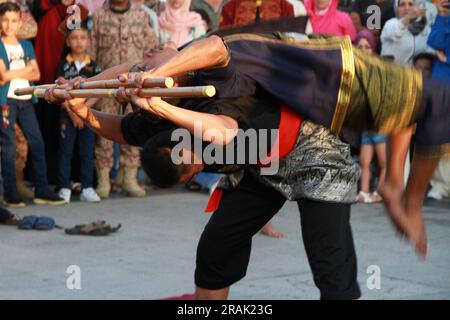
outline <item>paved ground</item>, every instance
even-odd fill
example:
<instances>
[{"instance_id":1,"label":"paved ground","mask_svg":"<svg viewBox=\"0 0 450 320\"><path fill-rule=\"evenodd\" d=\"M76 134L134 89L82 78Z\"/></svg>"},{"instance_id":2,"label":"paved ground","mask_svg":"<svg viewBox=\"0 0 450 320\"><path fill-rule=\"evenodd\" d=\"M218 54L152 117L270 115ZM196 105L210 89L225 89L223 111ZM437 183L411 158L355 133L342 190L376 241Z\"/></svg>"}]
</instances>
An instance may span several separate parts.
<instances>
[{"instance_id":1,"label":"paved ground","mask_svg":"<svg viewBox=\"0 0 450 320\"><path fill-rule=\"evenodd\" d=\"M208 217L199 210L207 201L206 195L173 190L169 191L151 191L148 197L141 199L117 197L99 204L87 204L76 202L64 207L30 206L14 211L22 215L32 214L53 216L60 225L67 227L103 218L112 224L122 223L122 230L117 234L106 237L67 236L62 230L44 231L20 231L13 227L0 226L0 299L156 299L193 292L193 276L196 245L200 233ZM420 262L409 246L396 237L380 205L354 205L352 221L359 262L359 279L364 299L450 299L450 202L429 202L425 210L430 245L429 256L426 262ZM251 261L247 277L231 290L231 299L318 299L318 291L314 286L301 240L298 213L295 205L291 203L286 205L273 222L287 234L283 240L276 240L259 235L255 237ZM78 265L81 269L81 290L70 290L66 288L67 268L71 265ZM369 275L366 270L372 265L378 266L381 273L381 288L370 290L366 285Z\"/></svg>"}]
</instances>

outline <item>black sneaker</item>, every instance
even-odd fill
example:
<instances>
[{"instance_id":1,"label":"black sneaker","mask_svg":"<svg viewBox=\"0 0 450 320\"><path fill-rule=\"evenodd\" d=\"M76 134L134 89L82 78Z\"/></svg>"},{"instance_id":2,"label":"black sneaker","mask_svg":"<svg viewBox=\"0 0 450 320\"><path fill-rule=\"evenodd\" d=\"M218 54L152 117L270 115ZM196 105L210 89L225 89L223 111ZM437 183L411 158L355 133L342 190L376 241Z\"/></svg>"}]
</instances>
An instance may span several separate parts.
<instances>
[{"instance_id":1,"label":"black sneaker","mask_svg":"<svg viewBox=\"0 0 450 320\"><path fill-rule=\"evenodd\" d=\"M48 191L44 193L36 193L33 201L35 204L46 205L52 205L56 206L66 204L65 200L59 197L56 193L49 191Z\"/></svg>"},{"instance_id":2,"label":"black sneaker","mask_svg":"<svg viewBox=\"0 0 450 320\"><path fill-rule=\"evenodd\" d=\"M6 206L12 208L23 208L26 206L19 194L15 193L16 194L4 194L3 198L4 200L3 201Z\"/></svg>"}]
</instances>

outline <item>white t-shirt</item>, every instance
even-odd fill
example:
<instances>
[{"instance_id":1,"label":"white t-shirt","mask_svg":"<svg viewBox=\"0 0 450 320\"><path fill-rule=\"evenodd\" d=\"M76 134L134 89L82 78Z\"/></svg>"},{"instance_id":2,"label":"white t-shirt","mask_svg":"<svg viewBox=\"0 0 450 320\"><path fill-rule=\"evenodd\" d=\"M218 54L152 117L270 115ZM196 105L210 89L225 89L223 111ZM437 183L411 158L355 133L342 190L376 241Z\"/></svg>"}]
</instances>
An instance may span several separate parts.
<instances>
[{"instance_id":1,"label":"white t-shirt","mask_svg":"<svg viewBox=\"0 0 450 320\"><path fill-rule=\"evenodd\" d=\"M86 62L85 60L81 61L75 60L74 62L78 72L80 72L80 70L86 66Z\"/></svg>"},{"instance_id":2,"label":"white t-shirt","mask_svg":"<svg viewBox=\"0 0 450 320\"><path fill-rule=\"evenodd\" d=\"M9 44L5 44L5 48L7 53L10 65L8 70L15 70L20 69L26 67L24 56L24 50L20 44L14 45ZM32 95L17 96L13 93L15 89L29 87L29 80L18 78L11 80L8 93L8 98L11 98L21 100L30 100L32 97Z\"/></svg>"}]
</instances>

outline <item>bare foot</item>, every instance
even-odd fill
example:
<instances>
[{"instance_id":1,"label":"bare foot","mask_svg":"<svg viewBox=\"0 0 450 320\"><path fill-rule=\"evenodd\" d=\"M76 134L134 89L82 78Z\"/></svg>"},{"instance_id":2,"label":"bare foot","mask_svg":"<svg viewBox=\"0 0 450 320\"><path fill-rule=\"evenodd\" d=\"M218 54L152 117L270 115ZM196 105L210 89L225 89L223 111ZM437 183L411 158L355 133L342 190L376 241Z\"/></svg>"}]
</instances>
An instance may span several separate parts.
<instances>
[{"instance_id":1,"label":"bare foot","mask_svg":"<svg viewBox=\"0 0 450 320\"><path fill-rule=\"evenodd\" d=\"M423 213L421 209L416 210L410 209L407 205L406 210L407 214L411 227L412 233L410 237L410 240L415 247L421 258L425 259L427 254L427 239L424 220Z\"/></svg>"},{"instance_id":2,"label":"bare foot","mask_svg":"<svg viewBox=\"0 0 450 320\"><path fill-rule=\"evenodd\" d=\"M390 218L396 227L398 232L403 236L407 237L410 242L415 246L416 251L420 254L422 258L425 258L427 251L427 242L423 218L421 210L407 210L403 197L403 193L401 189L393 187L393 186L386 182L380 187L379 192L384 202L385 207L388 213Z\"/></svg>"},{"instance_id":3,"label":"bare foot","mask_svg":"<svg viewBox=\"0 0 450 320\"><path fill-rule=\"evenodd\" d=\"M400 188L398 188L387 182L379 187L378 191L380 195L383 199L384 205L388 213L390 218L394 224L398 232L403 236L407 235L410 228L409 221L404 207L402 198L403 194L403 190Z\"/></svg>"},{"instance_id":4,"label":"bare foot","mask_svg":"<svg viewBox=\"0 0 450 320\"><path fill-rule=\"evenodd\" d=\"M284 237L284 234L280 231L274 228L271 222L269 222L260 230L261 234L271 237L277 238L279 239Z\"/></svg>"}]
</instances>

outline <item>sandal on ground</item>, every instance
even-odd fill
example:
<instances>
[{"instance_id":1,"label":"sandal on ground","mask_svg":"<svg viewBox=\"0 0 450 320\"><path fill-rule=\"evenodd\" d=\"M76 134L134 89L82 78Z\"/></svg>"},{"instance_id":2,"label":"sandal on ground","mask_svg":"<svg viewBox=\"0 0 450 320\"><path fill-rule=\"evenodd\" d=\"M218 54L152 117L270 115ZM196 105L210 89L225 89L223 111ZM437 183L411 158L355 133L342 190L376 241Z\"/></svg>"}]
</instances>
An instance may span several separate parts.
<instances>
[{"instance_id":1,"label":"sandal on ground","mask_svg":"<svg viewBox=\"0 0 450 320\"><path fill-rule=\"evenodd\" d=\"M356 201L359 203L372 203L372 199L369 193L362 191L360 191L356 198Z\"/></svg>"},{"instance_id":2,"label":"sandal on ground","mask_svg":"<svg viewBox=\"0 0 450 320\"><path fill-rule=\"evenodd\" d=\"M111 227L110 225L106 225L106 222L102 220L98 220L100 221L93 222L89 224L80 225L76 225L75 227L67 229L65 229L65 233L71 235L90 235L99 236L108 235L113 232L115 232L120 229L121 225L121 224L115 227Z\"/></svg>"},{"instance_id":3,"label":"sandal on ground","mask_svg":"<svg viewBox=\"0 0 450 320\"><path fill-rule=\"evenodd\" d=\"M371 196L372 203L378 203L383 201L383 198L379 195L380 194L376 191L372 193Z\"/></svg>"},{"instance_id":4,"label":"sandal on ground","mask_svg":"<svg viewBox=\"0 0 450 320\"><path fill-rule=\"evenodd\" d=\"M44 216L42 217L32 215L30 216L25 216L25 217L21 219L20 218L18 224L17 222L18 228L18 229L25 230L30 230L34 229L39 230L51 230L54 228L61 228L61 227L55 224L55 220L53 218ZM16 221L12 221L13 224Z\"/></svg>"},{"instance_id":5,"label":"sandal on ground","mask_svg":"<svg viewBox=\"0 0 450 320\"><path fill-rule=\"evenodd\" d=\"M52 230L55 226L55 222L53 218L44 216L38 218L34 226L34 229L39 230Z\"/></svg>"},{"instance_id":6,"label":"sandal on ground","mask_svg":"<svg viewBox=\"0 0 450 320\"><path fill-rule=\"evenodd\" d=\"M38 217L36 216L30 215L32 216L26 216L20 221L18 225L18 229L25 230L29 230L34 229L34 227L38 219Z\"/></svg>"}]
</instances>

